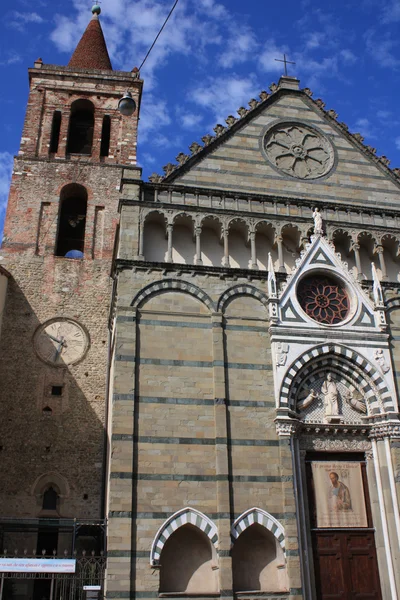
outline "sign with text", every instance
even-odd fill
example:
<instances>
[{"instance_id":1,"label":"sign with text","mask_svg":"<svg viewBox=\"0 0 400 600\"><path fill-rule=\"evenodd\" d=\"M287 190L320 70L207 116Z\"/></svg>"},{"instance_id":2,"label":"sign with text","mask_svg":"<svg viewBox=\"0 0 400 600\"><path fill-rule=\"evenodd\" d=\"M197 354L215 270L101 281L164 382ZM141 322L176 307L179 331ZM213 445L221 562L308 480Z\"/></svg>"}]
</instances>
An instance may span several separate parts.
<instances>
[{"instance_id":1,"label":"sign with text","mask_svg":"<svg viewBox=\"0 0 400 600\"><path fill-rule=\"evenodd\" d=\"M14 573L18 572L31 573L75 573L76 567L76 559L41 559L19 558L0 558L0 573Z\"/></svg>"},{"instance_id":2,"label":"sign with text","mask_svg":"<svg viewBox=\"0 0 400 600\"><path fill-rule=\"evenodd\" d=\"M361 467L360 463L354 462L321 462L312 462L312 470L314 482L317 523L317 528L361 528L368 527Z\"/></svg>"}]
</instances>

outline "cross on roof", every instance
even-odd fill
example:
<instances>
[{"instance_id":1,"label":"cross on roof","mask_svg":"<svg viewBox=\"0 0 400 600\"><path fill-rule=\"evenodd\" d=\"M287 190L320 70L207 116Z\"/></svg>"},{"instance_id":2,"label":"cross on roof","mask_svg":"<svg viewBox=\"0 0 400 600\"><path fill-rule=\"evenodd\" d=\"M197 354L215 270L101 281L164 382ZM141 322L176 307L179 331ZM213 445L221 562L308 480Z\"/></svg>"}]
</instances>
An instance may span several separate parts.
<instances>
[{"instance_id":1,"label":"cross on roof","mask_svg":"<svg viewBox=\"0 0 400 600\"><path fill-rule=\"evenodd\" d=\"M294 65L297 63L290 61L288 61L286 57L286 54L283 54L284 58L283 60L279 59L273 59L278 62L283 62L284 64L285 77L286 76L288 76L287 68L287 64L291 64Z\"/></svg>"}]
</instances>

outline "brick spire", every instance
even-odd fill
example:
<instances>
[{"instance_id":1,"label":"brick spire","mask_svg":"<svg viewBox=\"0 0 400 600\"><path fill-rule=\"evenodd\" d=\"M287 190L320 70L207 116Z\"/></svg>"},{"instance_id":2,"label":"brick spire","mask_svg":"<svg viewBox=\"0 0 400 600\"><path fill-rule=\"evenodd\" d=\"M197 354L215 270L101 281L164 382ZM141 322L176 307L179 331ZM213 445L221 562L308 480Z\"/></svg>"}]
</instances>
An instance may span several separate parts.
<instances>
[{"instance_id":1,"label":"brick spire","mask_svg":"<svg viewBox=\"0 0 400 600\"><path fill-rule=\"evenodd\" d=\"M100 21L99 22L100 7L96 4L92 9L93 16L81 38L68 64L69 67L81 69L89 69L112 70L112 67Z\"/></svg>"}]
</instances>

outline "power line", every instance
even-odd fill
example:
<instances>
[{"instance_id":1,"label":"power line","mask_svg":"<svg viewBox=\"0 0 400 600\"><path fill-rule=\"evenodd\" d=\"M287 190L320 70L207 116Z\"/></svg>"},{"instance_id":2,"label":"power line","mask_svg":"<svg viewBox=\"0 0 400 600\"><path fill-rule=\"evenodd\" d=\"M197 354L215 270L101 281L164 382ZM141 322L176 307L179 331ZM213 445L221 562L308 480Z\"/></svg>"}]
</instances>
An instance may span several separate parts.
<instances>
[{"instance_id":1,"label":"power line","mask_svg":"<svg viewBox=\"0 0 400 600\"><path fill-rule=\"evenodd\" d=\"M173 13L177 5L179 0L176 0L165 21L152 44L145 57L139 68L140 72L142 68L151 52L162 32Z\"/></svg>"}]
</instances>

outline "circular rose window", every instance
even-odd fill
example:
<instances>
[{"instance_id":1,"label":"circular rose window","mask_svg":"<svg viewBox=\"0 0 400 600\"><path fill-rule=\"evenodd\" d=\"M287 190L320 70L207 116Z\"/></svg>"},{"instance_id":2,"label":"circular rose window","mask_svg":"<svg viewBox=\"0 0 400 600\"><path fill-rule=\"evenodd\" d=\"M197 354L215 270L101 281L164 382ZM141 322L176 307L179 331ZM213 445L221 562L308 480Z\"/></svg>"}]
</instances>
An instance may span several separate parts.
<instances>
[{"instance_id":1,"label":"circular rose window","mask_svg":"<svg viewBox=\"0 0 400 600\"><path fill-rule=\"evenodd\" d=\"M266 156L272 165L280 171L295 178L304 179L315 179L326 175L334 165L334 153L332 145L326 137L314 128L304 124L292 122L275 124L266 134L264 140L264 149Z\"/></svg>"},{"instance_id":2,"label":"circular rose window","mask_svg":"<svg viewBox=\"0 0 400 600\"><path fill-rule=\"evenodd\" d=\"M350 301L344 285L332 277L319 275L315 275L302 279L298 286L297 293L298 299L302 308L309 317L320 323L330 325L338 324L345 320L349 314L350 308Z\"/></svg>"}]
</instances>

